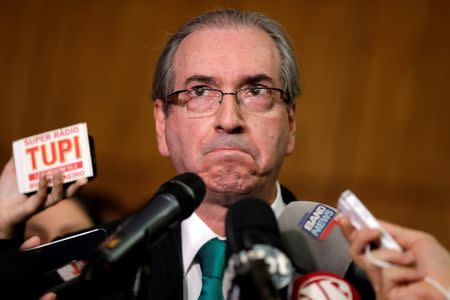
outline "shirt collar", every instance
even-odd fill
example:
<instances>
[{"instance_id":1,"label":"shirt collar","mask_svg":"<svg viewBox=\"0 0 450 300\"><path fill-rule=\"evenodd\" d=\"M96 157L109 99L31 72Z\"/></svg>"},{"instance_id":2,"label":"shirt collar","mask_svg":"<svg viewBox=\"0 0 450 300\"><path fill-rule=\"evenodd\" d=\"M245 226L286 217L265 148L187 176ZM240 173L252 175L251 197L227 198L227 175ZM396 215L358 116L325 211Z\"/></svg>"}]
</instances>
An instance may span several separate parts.
<instances>
[{"instance_id":1,"label":"shirt collar","mask_svg":"<svg viewBox=\"0 0 450 300\"><path fill-rule=\"evenodd\" d=\"M279 216L283 211L286 206L282 198L281 187L278 181L276 183L276 196L274 201L271 205L271 207L273 210L276 217L278 218Z\"/></svg>"}]
</instances>

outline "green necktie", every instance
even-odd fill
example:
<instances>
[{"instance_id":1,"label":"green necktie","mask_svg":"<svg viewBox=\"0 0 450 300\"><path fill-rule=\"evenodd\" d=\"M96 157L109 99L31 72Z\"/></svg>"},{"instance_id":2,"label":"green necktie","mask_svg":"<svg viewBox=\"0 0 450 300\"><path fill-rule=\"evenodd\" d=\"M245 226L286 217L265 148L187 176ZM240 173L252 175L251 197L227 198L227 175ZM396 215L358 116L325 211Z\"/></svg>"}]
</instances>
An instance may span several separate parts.
<instances>
[{"instance_id":1,"label":"green necktie","mask_svg":"<svg viewBox=\"0 0 450 300\"><path fill-rule=\"evenodd\" d=\"M225 241L213 238L201 247L196 256L198 262L199 262L202 273L202 287L200 295L198 299L201 300L216 300L223 299L222 286L222 281L225 265L225 252L226 246Z\"/></svg>"}]
</instances>

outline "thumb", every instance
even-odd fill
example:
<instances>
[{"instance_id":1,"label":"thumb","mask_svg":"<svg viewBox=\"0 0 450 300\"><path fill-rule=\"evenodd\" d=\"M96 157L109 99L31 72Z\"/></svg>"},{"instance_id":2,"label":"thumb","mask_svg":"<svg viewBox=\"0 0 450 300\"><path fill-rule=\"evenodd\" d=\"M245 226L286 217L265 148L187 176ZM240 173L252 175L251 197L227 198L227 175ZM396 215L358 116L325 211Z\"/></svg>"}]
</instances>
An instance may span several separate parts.
<instances>
[{"instance_id":1,"label":"thumb","mask_svg":"<svg viewBox=\"0 0 450 300\"><path fill-rule=\"evenodd\" d=\"M25 250L39 246L41 244L41 240L39 236L33 236L29 238L20 246L20 250Z\"/></svg>"}]
</instances>

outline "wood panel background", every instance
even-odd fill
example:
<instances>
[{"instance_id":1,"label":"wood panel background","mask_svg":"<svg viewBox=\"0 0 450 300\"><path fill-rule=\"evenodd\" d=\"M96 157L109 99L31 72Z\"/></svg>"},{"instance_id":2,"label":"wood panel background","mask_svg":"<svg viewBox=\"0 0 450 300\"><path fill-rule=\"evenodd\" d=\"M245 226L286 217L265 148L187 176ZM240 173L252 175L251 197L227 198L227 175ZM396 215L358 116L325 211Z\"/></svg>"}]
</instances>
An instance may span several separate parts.
<instances>
[{"instance_id":1,"label":"wood panel background","mask_svg":"<svg viewBox=\"0 0 450 300\"><path fill-rule=\"evenodd\" d=\"M128 213L140 207L161 184L175 174L169 161L161 158L156 150L151 103L149 99L153 68L164 43L172 32L188 18L210 9L228 7L260 11L278 20L290 34L299 57L304 93L298 100L297 111L298 132L296 152L288 158L280 180L302 198L334 205L339 194L350 187L378 217L408 226L429 231L450 248L449 224L450 216L450 88L450 2L418 0L399 1L319 0L285 1L126 1L76 0L54 1L23 0L19 1L2 1L0 5L0 119L0 163L5 163L11 154L11 142L22 137L79 122L86 122L96 143L98 177L84 190L89 194L102 194L117 206L117 214Z\"/></svg>"}]
</instances>

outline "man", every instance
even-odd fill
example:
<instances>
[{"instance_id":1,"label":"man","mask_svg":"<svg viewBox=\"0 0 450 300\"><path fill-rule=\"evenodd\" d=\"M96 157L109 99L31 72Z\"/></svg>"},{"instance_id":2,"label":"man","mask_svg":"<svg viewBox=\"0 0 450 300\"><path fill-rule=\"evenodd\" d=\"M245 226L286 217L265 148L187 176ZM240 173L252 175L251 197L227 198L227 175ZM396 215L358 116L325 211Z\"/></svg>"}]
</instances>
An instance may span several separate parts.
<instances>
[{"instance_id":1,"label":"man","mask_svg":"<svg viewBox=\"0 0 450 300\"><path fill-rule=\"evenodd\" d=\"M141 299L221 299L223 294L214 278L208 278L204 261L223 259L218 265L224 265L225 218L229 207L241 199L251 197L259 198L271 205L276 215L282 211L286 203L296 198L279 184L277 179L285 157L295 150L295 98L300 92L298 70L294 53L287 36L279 24L263 15L232 10L219 10L191 19L173 35L162 52L155 73L153 87L154 111L158 147L161 155L170 157L177 172L192 172L201 176L206 185L205 198L193 215L171 230L152 247L136 276L121 273L124 284L108 282L107 287L100 292L105 299L116 297L132 280L134 293ZM202 259L204 249L211 249L209 245L213 245L210 259ZM129 294L125 292L119 294L128 300ZM82 290L79 295L85 295L86 291Z\"/></svg>"},{"instance_id":2,"label":"man","mask_svg":"<svg viewBox=\"0 0 450 300\"><path fill-rule=\"evenodd\" d=\"M200 16L191 20L172 36L162 53L155 73L153 87L154 109L158 147L161 154L170 157L178 173L192 172L201 176L206 185L206 195L200 206L193 215L171 231L153 247L145 266L140 269L135 289L141 299L196 299L201 295L210 299L221 298L218 294L207 296L202 289L202 272L197 254L203 245L216 238L223 241L225 234L225 219L229 206L242 198L257 197L272 205L276 212L280 213L290 193L286 191L283 197L277 179L285 156L293 152L295 144L295 98L300 91L295 55L286 34L279 24L262 15L231 10L221 10Z\"/></svg>"},{"instance_id":3,"label":"man","mask_svg":"<svg viewBox=\"0 0 450 300\"><path fill-rule=\"evenodd\" d=\"M283 204L277 179L285 156L293 152L295 144L295 98L300 92L297 67L294 52L281 26L263 15L232 10L221 10L194 18L178 30L168 42L158 62L153 85L154 110L158 147L161 154L170 157L177 172L193 172L201 176L206 185L206 195L199 208L160 244L156 246L150 264L151 274L147 288L140 286L143 293L149 292L150 299L197 299L201 293L202 273L196 257L198 251L207 242L216 237L223 238L225 234L225 219L229 206L242 198L257 197L272 205L277 213L282 210Z\"/></svg>"}]
</instances>

